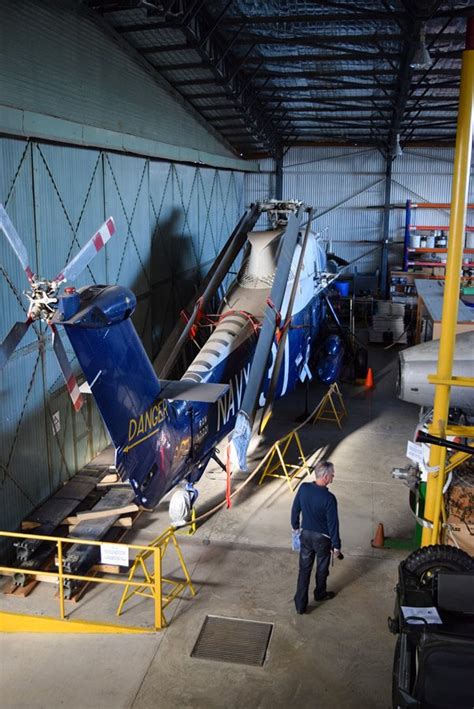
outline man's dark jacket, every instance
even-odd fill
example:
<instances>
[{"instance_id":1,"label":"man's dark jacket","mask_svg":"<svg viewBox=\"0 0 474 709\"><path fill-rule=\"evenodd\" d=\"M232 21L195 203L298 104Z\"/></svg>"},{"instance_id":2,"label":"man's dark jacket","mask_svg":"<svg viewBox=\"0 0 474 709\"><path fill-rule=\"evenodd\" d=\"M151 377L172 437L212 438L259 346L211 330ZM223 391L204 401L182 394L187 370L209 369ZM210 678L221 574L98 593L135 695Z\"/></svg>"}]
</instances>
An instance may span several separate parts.
<instances>
[{"instance_id":1,"label":"man's dark jacket","mask_svg":"<svg viewBox=\"0 0 474 709\"><path fill-rule=\"evenodd\" d=\"M336 497L324 486L313 483L303 483L298 490L293 503L291 513L291 524L293 529L298 529L300 525L300 516L302 512L302 529L317 532L331 538L332 548L341 549L341 542L339 534L339 523Z\"/></svg>"}]
</instances>

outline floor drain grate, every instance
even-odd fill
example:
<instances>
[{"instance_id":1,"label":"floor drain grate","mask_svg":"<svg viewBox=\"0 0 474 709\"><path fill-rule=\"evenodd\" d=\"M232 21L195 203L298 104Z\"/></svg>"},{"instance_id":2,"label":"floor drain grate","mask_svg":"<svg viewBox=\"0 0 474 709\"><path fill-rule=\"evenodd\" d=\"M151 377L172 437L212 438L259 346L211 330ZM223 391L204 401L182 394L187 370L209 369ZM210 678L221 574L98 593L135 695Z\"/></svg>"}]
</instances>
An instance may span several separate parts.
<instances>
[{"instance_id":1,"label":"floor drain grate","mask_svg":"<svg viewBox=\"0 0 474 709\"><path fill-rule=\"evenodd\" d=\"M273 627L273 623L268 623L207 615L191 654L192 657L240 664L263 666Z\"/></svg>"}]
</instances>

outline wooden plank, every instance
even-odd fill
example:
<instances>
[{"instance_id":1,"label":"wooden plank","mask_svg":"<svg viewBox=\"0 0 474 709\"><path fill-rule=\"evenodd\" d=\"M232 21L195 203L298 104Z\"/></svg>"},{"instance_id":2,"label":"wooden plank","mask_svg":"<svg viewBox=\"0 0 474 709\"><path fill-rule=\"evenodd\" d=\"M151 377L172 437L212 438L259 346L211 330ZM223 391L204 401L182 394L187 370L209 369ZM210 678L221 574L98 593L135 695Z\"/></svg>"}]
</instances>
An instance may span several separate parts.
<instances>
[{"instance_id":1,"label":"wooden plank","mask_svg":"<svg viewBox=\"0 0 474 709\"><path fill-rule=\"evenodd\" d=\"M117 482L121 482L118 473L114 472L111 472L102 477L98 485L102 486L110 484Z\"/></svg>"},{"instance_id":2,"label":"wooden plank","mask_svg":"<svg viewBox=\"0 0 474 709\"><path fill-rule=\"evenodd\" d=\"M113 523L112 527L125 528L131 528L133 524L135 516L131 516L120 517ZM65 519L63 524L69 525L68 532L71 536L74 536L74 531L76 527L80 520L76 517L70 517Z\"/></svg>"},{"instance_id":3,"label":"wooden plank","mask_svg":"<svg viewBox=\"0 0 474 709\"><path fill-rule=\"evenodd\" d=\"M77 513L76 517L79 523L89 520L96 520L128 513L136 512L140 509L135 503L131 503L122 507L118 507L102 509L95 509Z\"/></svg>"},{"instance_id":4,"label":"wooden plank","mask_svg":"<svg viewBox=\"0 0 474 709\"><path fill-rule=\"evenodd\" d=\"M21 531L30 531L36 529L42 525L38 522L33 521L29 520L23 520L21 523Z\"/></svg>"},{"instance_id":5,"label":"wooden plank","mask_svg":"<svg viewBox=\"0 0 474 709\"><path fill-rule=\"evenodd\" d=\"M118 574L129 573L129 567L123 567L116 565L99 563L94 565L91 570L94 574L101 573L114 574Z\"/></svg>"},{"instance_id":6,"label":"wooden plank","mask_svg":"<svg viewBox=\"0 0 474 709\"><path fill-rule=\"evenodd\" d=\"M18 586L12 581L3 592L5 595L19 597L27 597L39 583L38 579L35 578L30 580L23 586Z\"/></svg>"}]
</instances>

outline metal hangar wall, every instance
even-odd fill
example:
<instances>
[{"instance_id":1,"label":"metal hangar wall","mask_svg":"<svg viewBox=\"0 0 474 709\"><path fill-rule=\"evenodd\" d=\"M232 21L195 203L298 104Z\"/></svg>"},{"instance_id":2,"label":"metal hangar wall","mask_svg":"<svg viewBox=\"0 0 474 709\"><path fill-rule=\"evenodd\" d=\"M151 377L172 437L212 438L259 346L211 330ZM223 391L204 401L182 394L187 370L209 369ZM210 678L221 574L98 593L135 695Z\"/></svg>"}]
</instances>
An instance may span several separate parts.
<instances>
[{"instance_id":1,"label":"metal hangar wall","mask_svg":"<svg viewBox=\"0 0 474 709\"><path fill-rule=\"evenodd\" d=\"M283 196L301 199L314 206L316 215L313 227L337 254L350 261L363 256L353 267L361 274L373 272L381 266L381 245L384 215L385 159L376 147L317 147L290 148L283 158ZM446 203L450 200L454 154L454 148L426 146L407 146L393 162L391 186L388 238L388 252L389 266L401 265L405 217L403 207L408 199L414 202ZM260 161L260 172L246 174L246 192L248 201L267 198L275 194L275 161L267 158ZM425 224L449 223L449 210L423 210L423 220ZM474 214L468 209L467 225L474 226ZM469 202L474 201L474 184L471 178Z\"/></svg>"},{"instance_id":2,"label":"metal hangar wall","mask_svg":"<svg viewBox=\"0 0 474 709\"><path fill-rule=\"evenodd\" d=\"M244 203L244 171L256 167L239 159L219 137L142 67L77 8L78 3L2 3L0 7L0 45L4 54L0 63L0 197L27 248L37 273L51 278L110 214L115 218L118 233L77 282L77 287L90 283L119 283L132 287L139 301L134 321L150 355L156 353L162 339L193 292L194 283L205 274L241 214ZM74 415L44 326L36 324L0 375L0 517L2 529L17 527L21 518L55 490L107 444L107 436L91 398L79 413ZM0 300L2 308L1 339L12 322L25 319L24 274L3 238L0 242Z\"/></svg>"}]
</instances>

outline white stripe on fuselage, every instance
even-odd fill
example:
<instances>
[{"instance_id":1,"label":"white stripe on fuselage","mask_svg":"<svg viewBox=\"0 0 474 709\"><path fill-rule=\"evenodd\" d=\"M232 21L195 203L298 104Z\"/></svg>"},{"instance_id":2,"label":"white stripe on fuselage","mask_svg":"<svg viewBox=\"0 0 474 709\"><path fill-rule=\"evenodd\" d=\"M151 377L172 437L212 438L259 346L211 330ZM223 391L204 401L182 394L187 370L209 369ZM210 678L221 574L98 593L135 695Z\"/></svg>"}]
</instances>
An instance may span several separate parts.
<instances>
[{"instance_id":1,"label":"white stripe on fuselage","mask_svg":"<svg viewBox=\"0 0 474 709\"><path fill-rule=\"evenodd\" d=\"M290 337L288 333L285 344L285 350L283 358L283 370L284 374L282 388L280 396L285 395L288 386L289 372L289 341ZM273 342L271 351L272 355L272 361L267 373L267 379L271 379L276 360L277 352L277 346L275 342ZM262 392L259 399L259 407L264 407L266 400L265 394Z\"/></svg>"}]
</instances>

